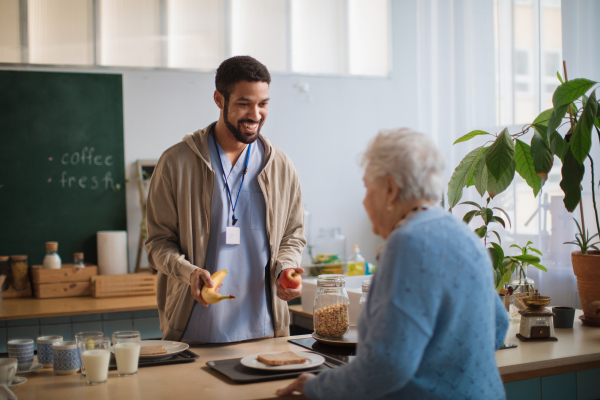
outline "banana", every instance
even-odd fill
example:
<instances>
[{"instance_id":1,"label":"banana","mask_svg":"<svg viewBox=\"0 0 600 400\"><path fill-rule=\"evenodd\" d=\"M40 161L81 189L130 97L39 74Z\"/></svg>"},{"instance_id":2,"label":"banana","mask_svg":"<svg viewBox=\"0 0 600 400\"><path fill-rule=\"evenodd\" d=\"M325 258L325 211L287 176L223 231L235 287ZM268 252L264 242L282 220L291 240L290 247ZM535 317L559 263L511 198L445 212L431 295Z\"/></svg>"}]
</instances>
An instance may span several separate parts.
<instances>
[{"instance_id":1,"label":"banana","mask_svg":"<svg viewBox=\"0 0 600 400\"><path fill-rule=\"evenodd\" d=\"M203 287L201 293L202 298L209 304L215 304L219 302L224 299L235 299L234 295L223 295L215 291L215 288L217 288L227 274L227 270L216 271L211 277L215 286L213 288L209 288L206 286Z\"/></svg>"}]
</instances>

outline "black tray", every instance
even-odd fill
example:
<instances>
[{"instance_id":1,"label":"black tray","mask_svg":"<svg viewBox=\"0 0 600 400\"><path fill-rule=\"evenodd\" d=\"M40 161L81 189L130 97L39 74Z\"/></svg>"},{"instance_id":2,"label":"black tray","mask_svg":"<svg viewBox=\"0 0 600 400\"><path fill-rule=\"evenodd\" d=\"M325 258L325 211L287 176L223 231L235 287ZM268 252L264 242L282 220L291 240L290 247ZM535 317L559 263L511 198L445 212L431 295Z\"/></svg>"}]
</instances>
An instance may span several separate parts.
<instances>
[{"instance_id":1,"label":"black tray","mask_svg":"<svg viewBox=\"0 0 600 400\"><path fill-rule=\"evenodd\" d=\"M356 347L346 347L324 344L311 337L312 338L296 339L289 339L288 342L292 343L305 348L324 357L328 363L338 366L342 364L350 363L356 356Z\"/></svg>"},{"instance_id":2,"label":"black tray","mask_svg":"<svg viewBox=\"0 0 600 400\"><path fill-rule=\"evenodd\" d=\"M239 383L249 383L276 380L281 379L294 378L305 372L316 373L330 369L323 364L310 369L277 371L268 371L250 368L243 366L240 362L241 358L236 358L234 359L220 360L207 362L206 365L226 376L233 381Z\"/></svg>"},{"instance_id":3,"label":"black tray","mask_svg":"<svg viewBox=\"0 0 600 400\"><path fill-rule=\"evenodd\" d=\"M160 359L156 360L150 359L144 359L140 358L138 363L138 367L144 367L182 363L193 362L200 357L193 352L188 349L182 352L165 359ZM117 368L116 361L113 353L109 365L109 370L116 370Z\"/></svg>"}]
</instances>

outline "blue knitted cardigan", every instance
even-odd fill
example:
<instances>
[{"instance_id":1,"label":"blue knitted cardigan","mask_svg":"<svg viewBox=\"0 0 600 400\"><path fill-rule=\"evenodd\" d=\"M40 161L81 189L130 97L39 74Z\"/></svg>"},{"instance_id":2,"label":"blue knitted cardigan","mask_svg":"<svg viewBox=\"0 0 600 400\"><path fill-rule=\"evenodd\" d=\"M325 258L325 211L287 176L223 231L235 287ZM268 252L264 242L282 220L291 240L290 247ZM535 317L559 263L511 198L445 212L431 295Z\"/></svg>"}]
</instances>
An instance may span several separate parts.
<instances>
[{"instance_id":1,"label":"blue knitted cardigan","mask_svg":"<svg viewBox=\"0 0 600 400\"><path fill-rule=\"evenodd\" d=\"M348 365L325 371L305 383L305 395L313 399L505 399L505 394L496 363L495 352L503 343L509 323L507 313L494 288L491 262L487 251L477 236L463 223L441 208L433 208L416 215L392 233L386 242L370 288L368 300L359 318L359 341L356 358Z\"/></svg>"}]
</instances>

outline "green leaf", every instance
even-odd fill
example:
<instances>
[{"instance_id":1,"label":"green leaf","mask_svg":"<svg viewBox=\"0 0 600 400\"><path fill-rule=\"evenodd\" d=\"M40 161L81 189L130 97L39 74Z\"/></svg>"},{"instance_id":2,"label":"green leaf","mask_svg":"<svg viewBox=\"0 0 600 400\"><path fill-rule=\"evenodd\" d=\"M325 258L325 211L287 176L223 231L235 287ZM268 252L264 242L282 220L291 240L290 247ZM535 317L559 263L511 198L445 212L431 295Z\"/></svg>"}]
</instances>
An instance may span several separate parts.
<instances>
[{"instance_id":1,"label":"green leaf","mask_svg":"<svg viewBox=\"0 0 600 400\"><path fill-rule=\"evenodd\" d=\"M532 157L530 146L519 139L516 139L515 147L516 149L515 158L516 166L516 170L519 174L533 190L534 197L536 197L541 189L541 183L540 178L536 173L536 169L534 166L534 161ZM534 132L534 137L537 136L542 141L541 137L538 132ZM551 156L549 149L547 149L548 154ZM546 144L542 142L542 147ZM533 144L533 138L532 140L532 146Z\"/></svg>"},{"instance_id":2,"label":"green leaf","mask_svg":"<svg viewBox=\"0 0 600 400\"><path fill-rule=\"evenodd\" d=\"M477 136L482 135L490 135L490 134L484 131L478 130L474 130L456 140L453 144L462 143L460 142L465 142Z\"/></svg>"},{"instance_id":3,"label":"green leaf","mask_svg":"<svg viewBox=\"0 0 600 400\"><path fill-rule=\"evenodd\" d=\"M496 269L499 263L499 255L496 249L494 248L488 248L488 250L492 263L493 268Z\"/></svg>"},{"instance_id":4,"label":"green leaf","mask_svg":"<svg viewBox=\"0 0 600 400\"><path fill-rule=\"evenodd\" d=\"M475 166L473 174L473 178L476 189L479 194L483 197L487 189L488 176L488 172L486 164L486 159L487 147L482 154L481 157Z\"/></svg>"},{"instance_id":5,"label":"green leaf","mask_svg":"<svg viewBox=\"0 0 600 400\"><path fill-rule=\"evenodd\" d=\"M460 205L471 205L475 207L479 210L481 210L482 207L478 204L474 202L470 201L464 201L466 202L461 202Z\"/></svg>"},{"instance_id":6,"label":"green leaf","mask_svg":"<svg viewBox=\"0 0 600 400\"><path fill-rule=\"evenodd\" d=\"M490 147L486 157L486 164L488 168L488 172L497 180L500 180L509 167L514 158L515 150L512 139L507 129L505 128Z\"/></svg>"},{"instance_id":7,"label":"green leaf","mask_svg":"<svg viewBox=\"0 0 600 400\"><path fill-rule=\"evenodd\" d=\"M493 209L495 209L503 213L506 217L509 223L510 226L511 224L510 217L508 215L504 210L498 207L493 207Z\"/></svg>"},{"instance_id":8,"label":"green leaf","mask_svg":"<svg viewBox=\"0 0 600 400\"><path fill-rule=\"evenodd\" d=\"M598 107L596 99L595 91L591 93L590 99L587 103L575 127L570 143L572 153L580 164L582 164L588 155L591 148L592 140L591 132L593 127L594 121Z\"/></svg>"},{"instance_id":9,"label":"green leaf","mask_svg":"<svg viewBox=\"0 0 600 400\"><path fill-rule=\"evenodd\" d=\"M467 212L463 218L463 222L469 224L477 212L478 213L480 212L477 210L473 210L468 212Z\"/></svg>"},{"instance_id":10,"label":"green leaf","mask_svg":"<svg viewBox=\"0 0 600 400\"><path fill-rule=\"evenodd\" d=\"M508 188L514 179L516 164L513 158L507 169L500 180L498 181L495 180L491 173L488 174L488 178L487 191L491 198L493 198L500 193L501 193Z\"/></svg>"},{"instance_id":11,"label":"green leaf","mask_svg":"<svg viewBox=\"0 0 600 400\"><path fill-rule=\"evenodd\" d=\"M531 155L535 172L539 178L545 181L548 179L548 174L553 165L553 155L545 140L538 132L534 132L531 142Z\"/></svg>"},{"instance_id":12,"label":"green leaf","mask_svg":"<svg viewBox=\"0 0 600 400\"><path fill-rule=\"evenodd\" d=\"M504 227L502 228L507 228L505 227L505 223L504 220L500 217L494 216L493 215L492 220L497 222L501 224Z\"/></svg>"},{"instance_id":13,"label":"green leaf","mask_svg":"<svg viewBox=\"0 0 600 400\"><path fill-rule=\"evenodd\" d=\"M485 147L481 153L479 154L477 159L475 162L475 167L471 169L469 177L467 181L466 187L470 187L474 185L475 184L474 179L474 173L476 169L478 164L480 163L486 152L489 147Z\"/></svg>"},{"instance_id":14,"label":"green leaf","mask_svg":"<svg viewBox=\"0 0 600 400\"><path fill-rule=\"evenodd\" d=\"M547 132L547 126L541 125L532 125L532 126L534 129L534 133L536 133L540 135L543 139L546 144L549 144Z\"/></svg>"},{"instance_id":15,"label":"green leaf","mask_svg":"<svg viewBox=\"0 0 600 400\"><path fill-rule=\"evenodd\" d=\"M534 266L536 268L545 272L547 272L546 266L545 268L543 265L536 263L530 263L530 265Z\"/></svg>"},{"instance_id":16,"label":"green leaf","mask_svg":"<svg viewBox=\"0 0 600 400\"><path fill-rule=\"evenodd\" d=\"M454 171L452 176L448 185L448 199L451 210L459 202L462 196L462 191L466 184L472 170L480 154L483 150L483 146L475 149L466 155L461 161Z\"/></svg>"},{"instance_id":17,"label":"green leaf","mask_svg":"<svg viewBox=\"0 0 600 400\"><path fill-rule=\"evenodd\" d=\"M566 151L567 144L560 134L555 130L550 136L551 150L552 154L556 154L561 160L561 163L564 159L564 155Z\"/></svg>"},{"instance_id":18,"label":"green leaf","mask_svg":"<svg viewBox=\"0 0 600 400\"><path fill-rule=\"evenodd\" d=\"M489 249L491 253L493 253L495 257L493 259L493 267L496 269L500 267L504 258L504 252L500 245L496 244L498 243L491 242L492 248Z\"/></svg>"},{"instance_id":19,"label":"green leaf","mask_svg":"<svg viewBox=\"0 0 600 400\"><path fill-rule=\"evenodd\" d=\"M565 194L564 200L563 201L568 211L573 212L579 203L581 196L581 184L585 171L585 167L577 161L573 155L569 146L564 157L563 165L561 171L562 179L560 183L561 188Z\"/></svg>"},{"instance_id":20,"label":"green leaf","mask_svg":"<svg viewBox=\"0 0 600 400\"><path fill-rule=\"evenodd\" d=\"M578 78L563 83L554 91L552 102L555 110L559 107L566 105L568 105L583 95L597 83L593 81L583 78Z\"/></svg>"},{"instance_id":21,"label":"green leaf","mask_svg":"<svg viewBox=\"0 0 600 400\"><path fill-rule=\"evenodd\" d=\"M512 244L511 246L510 244L510 247L514 247L519 249L520 251L521 249L521 247L516 244Z\"/></svg>"},{"instance_id":22,"label":"green leaf","mask_svg":"<svg viewBox=\"0 0 600 400\"><path fill-rule=\"evenodd\" d=\"M484 225L479 228L475 229L474 232L481 238L482 238L486 235L487 231L487 227Z\"/></svg>"},{"instance_id":23,"label":"green leaf","mask_svg":"<svg viewBox=\"0 0 600 400\"><path fill-rule=\"evenodd\" d=\"M533 122L532 125L539 126L543 126L547 128L549 120L553 113L554 110L555 109L551 108L544 111L537 116Z\"/></svg>"},{"instance_id":24,"label":"green leaf","mask_svg":"<svg viewBox=\"0 0 600 400\"><path fill-rule=\"evenodd\" d=\"M529 249L538 254L541 256L543 256L543 255L540 250L530 247Z\"/></svg>"},{"instance_id":25,"label":"green leaf","mask_svg":"<svg viewBox=\"0 0 600 400\"><path fill-rule=\"evenodd\" d=\"M568 108L568 104L557 108L555 107L554 111L548 123L547 132L547 136L552 137L553 132L556 132L556 130L561 124L564 117L567 112Z\"/></svg>"},{"instance_id":26,"label":"green leaf","mask_svg":"<svg viewBox=\"0 0 600 400\"><path fill-rule=\"evenodd\" d=\"M499 243L501 244L501 239L498 233L499 232L493 231L490 232L495 234L497 238Z\"/></svg>"},{"instance_id":27,"label":"green leaf","mask_svg":"<svg viewBox=\"0 0 600 400\"><path fill-rule=\"evenodd\" d=\"M511 276L511 272L509 271L502 276L496 286L496 290L498 291L504 288L504 285L510 281Z\"/></svg>"},{"instance_id":28,"label":"green leaf","mask_svg":"<svg viewBox=\"0 0 600 400\"><path fill-rule=\"evenodd\" d=\"M493 212L491 209L487 208L482 208L481 213L482 218L485 224L488 225L491 221L493 216Z\"/></svg>"},{"instance_id":29,"label":"green leaf","mask_svg":"<svg viewBox=\"0 0 600 400\"><path fill-rule=\"evenodd\" d=\"M541 261L539 257L531 255L519 255L515 256L511 256L511 259L527 263L538 263Z\"/></svg>"},{"instance_id":30,"label":"green leaf","mask_svg":"<svg viewBox=\"0 0 600 400\"><path fill-rule=\"evenodd\" d=\"M562 85L563 81L563 80L559 72L557 70L557 75L558 79Z\"/></svg>"}]
</instances>

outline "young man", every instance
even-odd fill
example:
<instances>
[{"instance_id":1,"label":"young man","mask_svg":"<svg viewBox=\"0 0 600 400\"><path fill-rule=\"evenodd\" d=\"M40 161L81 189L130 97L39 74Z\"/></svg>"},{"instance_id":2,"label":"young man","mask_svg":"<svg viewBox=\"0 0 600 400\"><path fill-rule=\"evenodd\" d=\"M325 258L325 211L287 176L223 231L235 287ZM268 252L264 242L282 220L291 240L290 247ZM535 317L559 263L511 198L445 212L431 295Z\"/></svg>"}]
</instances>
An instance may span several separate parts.
<instances>
[{"instance_id":1,"label":"young man","mask_svg":"<svg viewBox=\"0 0 600 400\"><path fill-rule=\"evenodd\" d=\"M293 268L302 273L299 265L304 244L304 217L299 178L289 158L259 133L268 113L270 75L266 67L249 56L238 56L224 61L217 70L214 100L220 110L219 120L205 128L187 136L180 142L163 153L154 172L148 198L147 214L148 234L146 245L150 265L158 271L157 300L163 339L193 343L221 343L268 337L289 335L289 315L286 302L301 295L301 289L283 289L279 277L284 269ZM210 274L225 269L229 272L221 287L215 288L236 298L209 305L201 297L202 286L215 287Z\"/></svg>"}]
</instances>

